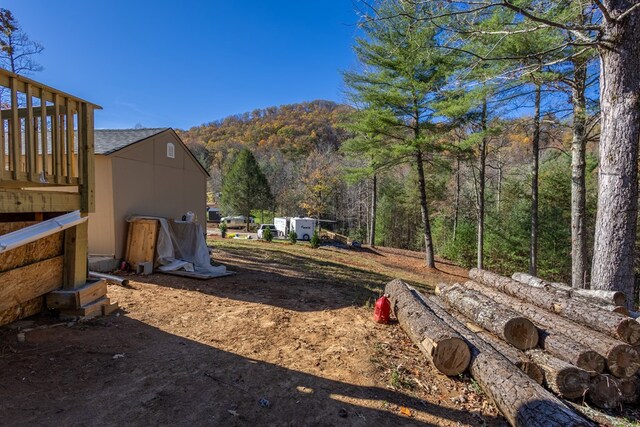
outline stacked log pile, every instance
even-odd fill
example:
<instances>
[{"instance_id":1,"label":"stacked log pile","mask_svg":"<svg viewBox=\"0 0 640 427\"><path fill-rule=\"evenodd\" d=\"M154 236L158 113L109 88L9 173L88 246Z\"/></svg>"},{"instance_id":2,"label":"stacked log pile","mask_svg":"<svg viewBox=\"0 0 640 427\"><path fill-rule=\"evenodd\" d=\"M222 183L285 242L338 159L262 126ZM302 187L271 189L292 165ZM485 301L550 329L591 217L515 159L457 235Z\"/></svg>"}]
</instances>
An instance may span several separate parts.
<instances>
[{"instance_id":1,"label":"stacked log pile","mask_svg":"<svg viewBox=\"0 0 640 427\"><path fill-rule=\"evenodd\" d=\"M636 404L640 391L640 356L636 349L640 344L640 323L616 308L626 305L625 297L619 293L576 291L560 283L547 282L521 273L514 275L513 279L482 270L473 269L468 276L473 280L462 284L438 285L435 296L425 296L398 279L393 281L385 287L395 314L401 326L440 372L450 375L452 365L457 370L464 369L464 346L469 352L468 370L512 425L592 425L574 409L587 401L598 408L613 409Z\"/></svg>"}]
</instances>

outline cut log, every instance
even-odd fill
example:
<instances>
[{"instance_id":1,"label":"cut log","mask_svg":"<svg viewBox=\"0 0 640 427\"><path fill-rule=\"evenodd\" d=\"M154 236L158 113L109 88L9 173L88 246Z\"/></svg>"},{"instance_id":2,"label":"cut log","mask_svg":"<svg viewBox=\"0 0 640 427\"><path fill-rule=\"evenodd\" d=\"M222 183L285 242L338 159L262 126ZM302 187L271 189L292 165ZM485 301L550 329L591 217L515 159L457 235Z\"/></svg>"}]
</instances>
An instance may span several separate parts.
<instances>
[{"instance_id":1,"label":"cut log","mask_svg":"<svg viewBox=\"0 0 640 427\"><path fill-rule=\"evenodd\" d=\"M435 292L446 300L449 306L453 307L477 324L494 333L518 349L523 350L534 348L538 342L538 330L531 321L506 307L477 292L457 286L449 286L439 285Z\"/></svg>"},{"instance_id":2,"label":"cut log","mask_svg":"<svg viewBox=\"0 0 640 427\"><path fill-rule=\"evenodd\" d=\"M478 325L471 322L465 316L454 310L450 306L446 305L446 301L439 299L434 299L433 302L438 304L441 308L448 311L450 315L456 319L460 323L465 325L468 329L490 345L512 363L537 383L542 384L544 380L544 374L540 367L528 358L524 352L507 343Z\"/></svg>"},{"instance_id":3,"label":"cut log","mask_svg":"<svg viewBox=\"0 0 640 427\"><path fill-rule=\"evenodd\" d=\"M559 296L567 298L571 298L582 303L598 307L603 310L609 311L629 316L629 311L626 306L626 298L622 292L578 289L574 289L563 283L551 282L545 281L537 277L524 273L514 273L511 278L518 282L534 287L544 289ZM612 294L607 298L604 297L607 293ZM603 291L605 295L601 295Z\"/></svg>"},{"instance_id":4,"label":"cut log","mask_svg":"<svg viewBox=\"0 0 640 427\"><path fill-rule=\"evenodd\" d=\"M459 375L467 369L471 357L469 347L462 337L425 306L420 301L406 283L396 279L386 285L385 292L389 297L392 309L396 316L401 326L413 341L440 372L450 376Z\"/></svg>"},{"instance_id":5,"label":"cut log","mask_svg":"<svg viewBox=\"0 0 640 427\"><path fill-rule=\"evenodd\" d=\"M633 345L640 343L640 323L620 314L597 309L590 305L564 297L556 295L543 289L532 287L503 276L485 270L473 269L469 271L469 277L485 285L493 287L502 292L555 313Z\"/></svg>"},{"instance_id":6,"label":"cut log","mask_svg":"<svg viewBox=\"0 0 640 427\"><path fill-rule=\"evenodd\" d=\"M433 296L429 298L420 295L424 304L461 334L470 344L472 357L469 367L470 373L496 405L512 426L527 426L531 427L555 425L560 426L592 426L593 424L571 410L561 401L518 369L496 350L455 319L444 309L438 306L437 297Z\"/></svg>"},{"instance_id":7,"label":"cut log","mask_svg":"<svg viewBox=\"0 0 640 427\"><path fill-rule=\"evenodd\" d=\"M592 370L586 364L593 356L583 357L584 351L595 351L606 360L607 367L612 374L620 378L632 377L640 368L640 355L630 346L601 333L597 332L559 316L548 312L532 304L526 303L516 298L504 294L492 288L484 286L472 281L467 281L465 286L488 296L494 300L507 306L530 319L547 332L550 336L544 337L543 348L559 358L587 370L597 371L594 366ZM553 351L551 343L555 343L557 353ZM562 354L563 342L566 353Z\"/></svg>"},{"instance_id":8,"label":"cut log","mask_svg":"<svg viewBox=\"0 0 640 427\"><path fill-rule=\"evenodd\" d=\"M635 377L623 379L618 379L619 388L622 396L622 400L624 403L633 404L637 402L640 394L640 379L636 375Z\"/></svg>"},{"instance_id":9,"label":"cut log","mask_svg":"<svg viewBox=\"0 0 640 427\"><path fill-rule=\"evenodd\" d=\"M620 388L620 383L613 377L609 375L603 374L594 377L591 381L588 394L589 398L593 404L601 408L610 409L621 407L622 399L622 394Z\"/></svg>"},{"instance_id":10,"label":"cut log","mask_svg":"<svg viewBox=\"0 0 640 427\"><path fill-rule=\"evenodd\" d=\"M539 349L527 350L527 355L544 371L545 382L546 386L555 393L562 397L574 399L584 396L588 390L591 377L589 373L583 370L550 355Z\"/></svg>"},{"instance_id":11,"label":"cut log","mask_svg":"<svg viewBox=\"0 0 640 427\"><path fill-rule=\"evenodd\" d=\"M577 342L562 333L552 332L542 328L539 332L539 347L543 349L548 353L558 358L574 365L594 375L604 372L606 365L606 360L602 355L584 345Z\"/></svg>"}]
</instances>

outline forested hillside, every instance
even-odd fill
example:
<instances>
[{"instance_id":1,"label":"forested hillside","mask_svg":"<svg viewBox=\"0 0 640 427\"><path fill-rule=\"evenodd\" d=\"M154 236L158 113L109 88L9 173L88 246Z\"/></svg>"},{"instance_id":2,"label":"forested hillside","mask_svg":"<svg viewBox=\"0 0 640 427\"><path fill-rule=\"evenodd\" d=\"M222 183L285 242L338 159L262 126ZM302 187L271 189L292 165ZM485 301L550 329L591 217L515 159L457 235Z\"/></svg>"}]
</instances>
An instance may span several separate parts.
<instances>
[{"instance_id":1,"label":"forested hillside","mask_svg":"<svg viewBox=\"0 0 640 427\"><path fill-rule=\"evenodd\" d=\"M278 215L317 214L319 208L322 218L336 220L339 230L367 243L370 235L372 200L372 169L357 151L356 111L352 108L325 100L263 109L227 118L180 132L182 138L207 167L212 176L210 187L215 202L222 186L222 180L236 154L245 146L253 152L268 179L274 195L273 209ZM527 270L530 228L531 169L530 165L532 129L530 116L516 119L495 119L492 123L493 130L487 141L485 258L487 266L500 271ZM473 266L476 256L478 167L475 151L459 152L450 149L441 151L426 162L426 180L436 253L465 266ZM543 275L568 281L571 271L570 192L571 160L570 154L571 136L565 123L548 114L541 139L540 193L540 269ZM424 240L420 237L421 217L416 174L409 164L398 163L376 172L377 181L376 244L401 248L424 249ZM595 214L595 159L591 153L588 158L588 218L591 225ZM467 128L443 135L441 144L451 147L471 129Z\"/></svg>"}]
</instances>

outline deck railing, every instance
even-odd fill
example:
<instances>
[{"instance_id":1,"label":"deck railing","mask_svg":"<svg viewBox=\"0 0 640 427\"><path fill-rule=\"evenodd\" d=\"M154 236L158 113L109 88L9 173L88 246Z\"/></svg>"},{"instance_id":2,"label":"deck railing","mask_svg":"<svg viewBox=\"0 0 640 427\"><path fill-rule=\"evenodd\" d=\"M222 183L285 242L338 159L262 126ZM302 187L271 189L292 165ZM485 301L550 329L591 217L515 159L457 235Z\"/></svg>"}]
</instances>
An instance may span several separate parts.
<instances>
[{"instance_id":1,"label":"deck railing","mask_svg":"<svg viewBox=\"0 0 640 427\"><path fill-rule=\"evenodd\" d=\"M62 186L77 186L83 200L82 206L91 209L93 205L93 139L94 127L93 120L94 110L100 107L76 97L21 76L0 69L0 188L16 188Z\"/></svg>"}]
</instances>

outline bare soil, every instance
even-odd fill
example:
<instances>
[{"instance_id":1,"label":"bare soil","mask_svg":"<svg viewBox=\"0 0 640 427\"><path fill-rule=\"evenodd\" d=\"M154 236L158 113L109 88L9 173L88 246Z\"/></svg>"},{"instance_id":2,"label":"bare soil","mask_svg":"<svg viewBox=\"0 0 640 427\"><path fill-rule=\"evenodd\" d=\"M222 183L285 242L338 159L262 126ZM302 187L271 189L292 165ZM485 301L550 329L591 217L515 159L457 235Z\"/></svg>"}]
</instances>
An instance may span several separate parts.
<instances>
[{"instance_id":1,"label":"bare soil","mask_svg":"<svg viewBox=\"0 0 640 427\"><path fill-rule=\"evenodd\" d=\"M427 290L440 281L451 282L464 280L465 270L438 262L436 271L424 269L421 254L387 249L348 250L329 247L312 250L308 245L213 239L213 259L236 273L231 276L204 281L165 275L132 276L129 287L109 285L109 297L120 303L121 310L107 317L79 323L62 323L52 314L0 328L0 419L3 425L205 425L217 426L274 425L307 426L506 425L496 409L469 378L449 378L436 372L398 326L373 323L373 303L386 283L396 276ZM24 343L16 340L20 328L26 328Z\"/></svg>"}]
</instances>

